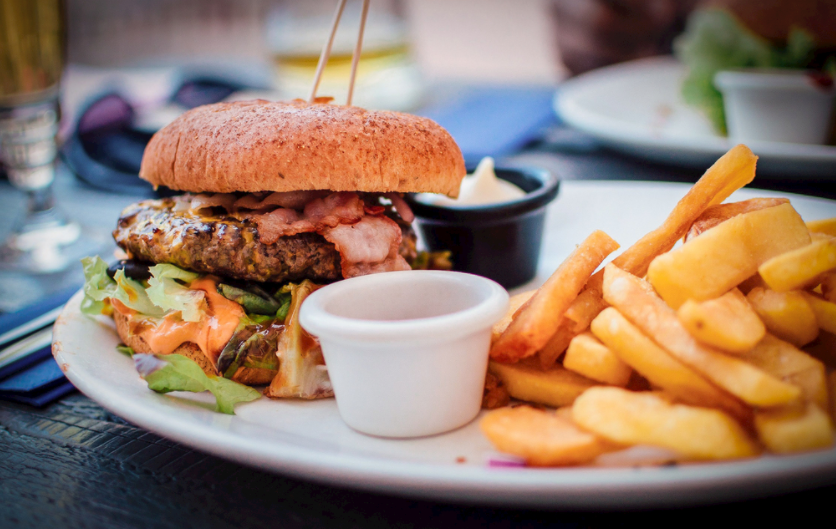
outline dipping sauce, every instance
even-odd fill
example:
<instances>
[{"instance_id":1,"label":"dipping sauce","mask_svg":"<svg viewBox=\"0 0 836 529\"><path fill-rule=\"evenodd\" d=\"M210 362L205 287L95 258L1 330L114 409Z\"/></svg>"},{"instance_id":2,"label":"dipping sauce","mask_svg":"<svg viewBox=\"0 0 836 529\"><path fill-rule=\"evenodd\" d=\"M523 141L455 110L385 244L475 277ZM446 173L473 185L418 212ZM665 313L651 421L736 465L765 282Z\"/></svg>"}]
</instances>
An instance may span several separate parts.
<instances>
[{"instance_id":1,"label":"dipping sauce","mask_svg":"<svg viewBox=\"0 0 836 529\"><path fill-rule=\"evenodd\" d=\"M452 206L467 206L492 204L511 201L524 197L526 192L513 184L497 177L494 168L494 160L490 157L485 157L481 161L474 172L463 179L458 199L451 199L441 194L423 193L416 195L416 200L429 205Z\"/></svg>"}]
</instances>

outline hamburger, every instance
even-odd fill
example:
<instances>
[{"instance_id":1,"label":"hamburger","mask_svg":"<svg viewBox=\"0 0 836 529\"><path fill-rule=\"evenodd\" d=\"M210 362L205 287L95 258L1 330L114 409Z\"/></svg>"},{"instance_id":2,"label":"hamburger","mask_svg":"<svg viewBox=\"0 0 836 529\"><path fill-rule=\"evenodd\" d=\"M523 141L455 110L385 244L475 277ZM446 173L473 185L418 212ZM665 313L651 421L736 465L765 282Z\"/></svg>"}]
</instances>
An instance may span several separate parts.
<instances>
[{"instance_id":1,"label":"hamburger","mask_svg":"<svg viewBox=\"0 0 836 529\"><path fill-rule=\"evenodd\" d=\"M409 269L418 256L410 211L401 194L409 192L441 193L455 198L465 171L462 154L450 135L432 120L407 114L334 105L320 99L316 103L255 101L213 104L192 109L155 134L144 152L139 176L154 185L184 194L136 203L123 210L112 235L126 258L109 266L98 258L85 259L85 297L81 309L89 314L112 314L121 340L137 353L181 354L194 360L207 373L251 385L270 384L266 396L316 398L333 395L318 343L299 327L297 314L306 296L324 284L354 276Z\"/></svg>"}]
</instances>

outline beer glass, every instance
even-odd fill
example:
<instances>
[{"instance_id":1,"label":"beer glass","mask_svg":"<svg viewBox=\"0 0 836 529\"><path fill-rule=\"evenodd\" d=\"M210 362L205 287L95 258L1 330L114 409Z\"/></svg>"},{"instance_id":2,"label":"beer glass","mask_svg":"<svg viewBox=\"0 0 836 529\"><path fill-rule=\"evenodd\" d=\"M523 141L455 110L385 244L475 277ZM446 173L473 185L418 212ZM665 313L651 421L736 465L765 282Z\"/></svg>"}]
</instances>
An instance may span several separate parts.
<instances>
[{"instance_id":1,"label":"beer glass","mask_svg":"<svg viewBox=\"0 0 836 529\"><path fill-rule=\"evenodd\" d=\"M89 248L77 223L69 222L53 202L52 186L55 176L56 142L59 120L58 90L65 57L65 13L63 0L0 0L0 161L12 185L26 194L29 203L25 216L18 221L11 234L0 246L0 268L36 273L46 273L59 271L77 262Z\"/></svg>"}]
</instances>

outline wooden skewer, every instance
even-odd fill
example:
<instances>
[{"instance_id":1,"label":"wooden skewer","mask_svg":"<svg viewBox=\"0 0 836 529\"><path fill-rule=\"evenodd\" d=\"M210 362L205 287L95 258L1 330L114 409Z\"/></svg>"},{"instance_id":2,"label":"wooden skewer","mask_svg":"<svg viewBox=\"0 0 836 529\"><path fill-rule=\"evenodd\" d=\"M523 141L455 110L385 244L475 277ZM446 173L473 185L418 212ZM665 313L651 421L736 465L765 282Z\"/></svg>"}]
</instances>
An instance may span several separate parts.
<instances>
[{"instance_id":1,"label":"wooden skewer","mask_svg":"<svg viewBox=\"0 0 836 529\"><path fill-rule=\"evenodd\" d=\"M321 80L322 74L329 59L333 43L342 13L346 4L346 0L340 0L335 13L329 38L321 53L318 64L313 83L308 100L309 104L313 104L319 84Z\"/></svg>"},{"instance_id":2,"label":"wooden skewer","mask_svg":"<svg viewBox=\"0 0 836 529\"><path fill-rule=\"evenodd\" d=\"M352 58L352 63L347 100L347 106L351 106L352 102L356 76L356 72L361 55L362 45L365 25L367 18L369 6L369 0L363 0L363 4L359 30L358 37Z\"/></svg>"}]
</instances>

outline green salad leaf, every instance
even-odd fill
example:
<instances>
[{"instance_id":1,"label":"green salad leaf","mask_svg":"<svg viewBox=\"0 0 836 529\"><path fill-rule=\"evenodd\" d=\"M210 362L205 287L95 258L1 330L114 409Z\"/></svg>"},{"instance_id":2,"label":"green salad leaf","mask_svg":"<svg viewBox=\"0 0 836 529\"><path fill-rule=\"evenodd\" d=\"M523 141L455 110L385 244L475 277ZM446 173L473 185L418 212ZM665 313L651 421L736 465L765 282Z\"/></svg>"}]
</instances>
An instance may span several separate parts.
<instances>
[{"instance_id":1,"label":"green salad leaf","mask_svg":"<svg viewBox=\"0 0 836 529\"><path fill-rule=\"evenodd\" d=\"M109 313L109 307L104 302L107 298L117 299L129 308L148 316L161 317L165 314L165 310L157 306L150 300L143 284L127 277L122 270L118 270L112 279L107 273L107 264L98 256L81 259L85 276L85 283L83 287L84 295L81 306L82 312L89 315L95 315Z\"/></svg>"},{"instance_id":2,"label":"green salad leaf","mask_svg":"<svg viewBox=\"0 0 836 529\"><path fill-rule=\"evenodd\" d=\"M730 12L720 9L708 9L695 12L690 16L686 30L674 43L674 54L686 66L687 74L682 86L682 94L686 102L701 109L720 133L726 134L726 126L722 95L714 85L714 76L718 71L739 68L806 68L813 56L815 43L811 35L802 29L795 27L791 29L785 47L778 47L747 29Z\"/></svg>"},{"instance_id":3,"label":"green salad leaf","mask_svg":"<svg viewBox=\"0 0 836 529\"><path fill-rule=\"evenodd\" d=\"M203 316L202 302L205 295L203 291L189 289L188 284L197 279L199 274L187 271L170 264L158 264L150 268L152 277L148 280L147 294L152 303L165 311L179 311L183 320L189 322L199 321Z\"/></svg>"},{"instance_id":4,"label":"green salad leaf","mask_svg":"<svg viewBox=\"0 0 836 529\"><path fill-rule=\"evenodd\" d=\"M238 403L252 401L260 398L261 394L256 390L248 386L221 377L206 375L200 366L192 360L182 355L177 354L163 355L141 354L134 354L134 360L136 368L140 375L148 384L149 389L161 393L167 393L173 391L185 391L198 393L205 391L210 391L216 399L216 411L228 414L234 414L234 406Z\"/></svg>"}]
</instances>

